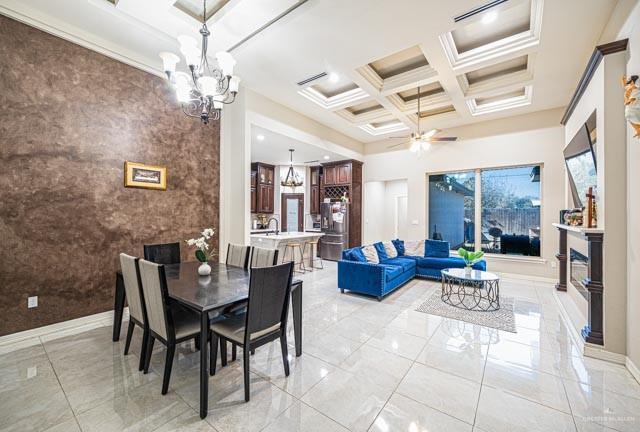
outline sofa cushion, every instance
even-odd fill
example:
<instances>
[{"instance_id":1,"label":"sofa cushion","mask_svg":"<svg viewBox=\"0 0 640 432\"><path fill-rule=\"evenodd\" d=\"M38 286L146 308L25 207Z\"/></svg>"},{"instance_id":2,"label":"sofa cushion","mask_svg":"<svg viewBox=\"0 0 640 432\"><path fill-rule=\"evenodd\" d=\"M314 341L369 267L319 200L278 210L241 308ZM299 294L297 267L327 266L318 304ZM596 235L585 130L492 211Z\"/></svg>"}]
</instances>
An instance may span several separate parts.
<instances>
[{"instance_id":1,"label":"sofa cushion","mask_svg":"<svg viewBox=\"0 0 640 432\"><path fill-rule=\"evenodd\" d=\"M425 240L420 240L418 241L405 241L404 244L405 251L404 255L420 257L424 257L425 249Z\"/></svg>"},{"instance_id":2,"label":"sofa cushion","mask_svg":"<svg viewBox=\"0 0 640 432\"><path fill-rule=\"evenodd\" d=\"M402 275L403 273L403 268L400 266L384 264L380 264L385 268L385 278L386 282L392 281L394 279Z\"/></svg>"},{"instance_id":3,"label":"sofa cushion","mask_svg":"<svg viewBox=\"0 0 640 432\"><path fill-rule=\"evenodd\" d=\"M369 246L363 246L361 249L366 259L366 262L377 264L380 260L379 259L378 253L375 246L371 245L367 245Z\"/></svg>"},{"instance_id":4,"label":"sofa cushion","mask_svg":"<svg viewBox=\"0 0 640 432\"><path fill-rule=\"evenodd\" d=\"M383 242L379 242L372 244L375 248L378 255L379 261L383 261L389 258L385 249Z\"/></svg>"},{"instance_id":5,"label":"sofa cushion","mask_svg":"<svg viewBox=\"0 0 640 432\"><path fill-rule=\"evenodd\" d=\"M390 259L396 258L398 256L398 252L394 245L391 241L385 241L387 242L382 242L382 244L386 253L387 258Z\"/></svg>"},{"instance_id":6,"label":"sofa cushion","mask_svg":"<svg viewBox=\"0 0 640 432\"><path fill-rule=\"evenodd\" d=\"M452 268L465 268L465 263L462 258L454 257L444 258L426 257L418 258L415 260L418 267L425 268L439 269Z\"/></svg>"},{"instance_id":7,"label":"sofa cushion","mask_svg":"<svg viewBox=\"0 0 640 432\"><path fill-rule=\"evenodd\" d=\"M398 266L402 267L403 271L411 270L416 267L416 260L411 258L395 257L397 258L388 259L381 262L381 264Z\"/></svg>"},{"instance_id":8,"label":"sofa cushion","mask_svg":"<svg viewBox=\"0 0 640 432\"><path fill-rule=\"evenodd\" d=\"M360 262L367 262L366 258L361 249L361 248L357 247L359 248L354 248L348 249L343 251L343 258L346 260Z\"/></svg>"},{"instance_id":9,"label":"sofa cushion","mask_svg":"<svg viewBox=\"0 0 640 432\"><path fill-rule=\"evenodd\" d=\"M398 253L398 256L402 256L405 255L405 250L404 241L399 239L395 239L397 240L392 240L392 243L396 249Z\"/></svg>"},{"instance_id":10,"label":"sofa cushion","mask_svg":"<svg viewBox=\"0 0 640 432\"><path fill-rule=\"evenodd\" d=\"M449 242L443 241L426 239L425 242L424 253L423 257L449 258L450 253L450 246Z\"/></svg>"}]
</instances>

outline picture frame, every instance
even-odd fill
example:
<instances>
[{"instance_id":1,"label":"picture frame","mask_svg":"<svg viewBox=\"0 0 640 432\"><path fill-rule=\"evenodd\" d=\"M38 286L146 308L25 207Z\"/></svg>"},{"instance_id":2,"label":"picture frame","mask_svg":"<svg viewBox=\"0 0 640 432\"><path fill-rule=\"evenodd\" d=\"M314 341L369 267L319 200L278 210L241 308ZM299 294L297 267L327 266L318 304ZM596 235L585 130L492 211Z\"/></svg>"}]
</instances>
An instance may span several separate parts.
<instances>
[{"instance_id":1,"label":"picture frame","mask_svg":"<svg viewBox=\"0 0 640 432\"><path fill-rule=\"evenodd\" d=\"M163 166L148 165L135 162L125 161L124 166L124 186L130 188L137 188L157 190L167 190L167 169Z\"/></svg>"}]
</instances>

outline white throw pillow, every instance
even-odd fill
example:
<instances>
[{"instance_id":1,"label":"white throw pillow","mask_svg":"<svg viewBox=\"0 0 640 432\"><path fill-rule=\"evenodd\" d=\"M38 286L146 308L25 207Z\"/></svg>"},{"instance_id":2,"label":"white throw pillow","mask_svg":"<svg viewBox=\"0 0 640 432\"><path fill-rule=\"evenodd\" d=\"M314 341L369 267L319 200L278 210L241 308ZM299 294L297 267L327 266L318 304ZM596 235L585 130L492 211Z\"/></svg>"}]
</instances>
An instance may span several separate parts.
<instances>
[{"instance_id":1,"label":"white throw pillow","mask_svg":"<svg viewBox=\"0 0 640 432\"><path fill-rule=\"evenodd\" d=\"M418 241L405 241L405 255L423 257L425 256L425 242L423 239Z\"/></svg>"},{"instance_id":2,"label":"white throw pillow","mask_svg":"<svg viewBox=\"0 0 640 432\"><path fill-rule=\"evenodd\" d=\"M390 259L394 258L398 256L398 254L397 250L391 241L385 241L387 242L382 242L383 245L388 258Z\"/></svg>"},{"instance_id":3,"label":"white throw pillow","mask_svg":"<svg viewBox=\"0 0 640 432\"><path fill-rule=\"evenodd\" d=\"M368 263L373 263L377 264L379 263L379 259L378 254L374 246L372 245L368 245L370 246L364 246L361 248L364 255Z\"/></svg>"}]
</instances>

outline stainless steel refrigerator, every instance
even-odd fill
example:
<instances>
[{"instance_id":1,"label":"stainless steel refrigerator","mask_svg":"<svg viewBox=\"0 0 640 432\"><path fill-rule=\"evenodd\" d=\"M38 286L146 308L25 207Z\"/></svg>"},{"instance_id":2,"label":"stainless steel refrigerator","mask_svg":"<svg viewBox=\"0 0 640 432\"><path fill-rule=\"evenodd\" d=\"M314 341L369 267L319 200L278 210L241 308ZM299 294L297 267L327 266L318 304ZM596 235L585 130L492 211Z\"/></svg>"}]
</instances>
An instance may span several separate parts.
<instances>
[{"instance_id":1,"label":"stainless steel refrigerator","mask_svg":"<svg viewBox=\"0 0 640 432\"><path fill-rule=\"evenodd\" d=\"M349 248L349 237L348 204L340 202L334 202L330 203L321 203L320 211L321 217L321 230L324 235L320 241L320 253L322 259L336 261L341 259L342 250Z\"/></svg>"}]
</instances>

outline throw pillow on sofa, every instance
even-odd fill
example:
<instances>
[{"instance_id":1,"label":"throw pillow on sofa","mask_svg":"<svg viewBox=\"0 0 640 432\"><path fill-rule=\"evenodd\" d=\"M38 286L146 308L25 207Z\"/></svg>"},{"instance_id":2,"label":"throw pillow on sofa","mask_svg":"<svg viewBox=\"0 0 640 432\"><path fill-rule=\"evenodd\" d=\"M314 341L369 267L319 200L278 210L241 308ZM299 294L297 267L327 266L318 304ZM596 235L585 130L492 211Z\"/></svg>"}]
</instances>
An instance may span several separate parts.
<instances>
[{"instance_id":1,"label":"throw pillow on sofa","mask_svg":"<svg viewBox=\"0 0 640 432\"><path fill-rule=\"evenodd\" d=\"M392 240L392 244L393 244L397 251L399 256L401 256L405 255L405 248L404 241L399 239L395 239L397 240Z\"/></svg>"},{"instance_id":2,"label":"throw pillow on sofa","mask_svg":"<svg viewBox=\"0 0 640 432\"><path fill-rule=\"evenodd\" d=\"M410 256L425 257L425 240L420 240L418 241L404 241L404 255Z\"/></svg>"},{"instance_id":3,"label":"throw pillow on sofa","mask_svg":"<svg viewBox=\"0 0 640 432\"><path fill-rule=\"evenodd\" d=\"M363 246L361 249L365 257L367 262L377 264L379 263L379 260L378 253L375 246L371 245L367 245L369 246Z\"/></svg>"},{"instance_id":4,"label":"throw pillow on sofa","mask_svg":"<svg viewBox=\"0 0 640 432\"><path fill-rule=\"evenodd\" d=\"M345 252L345 259L350 261L361 262L367 262L366 258L361 249L362 248L353 248L346 251Z\"/></svg>"},{"instance_id":5,"label":"throw pillow on sofa","mask_svg":"<svg viewBox=\"0 0 640 432\"><path fill-rule=\"evenodd\" d=\"M443 258L448 258L450 255L450 246L449 242L443 241L433 240L427 239L425 242L424 257Z\"/></svg>"},{"instance_id":6,"label":"throw pillow on sofa","mask_svg":"<svg viewBox=\"0 0 640 432\"><path fill-rule=\"evenodd\" d=\"M388 259L396 258L399 255L397 250L393 243L390 241L385 241L387 242L382 242L382 244L386 253Z\"/></svg>"}]
</instances>

